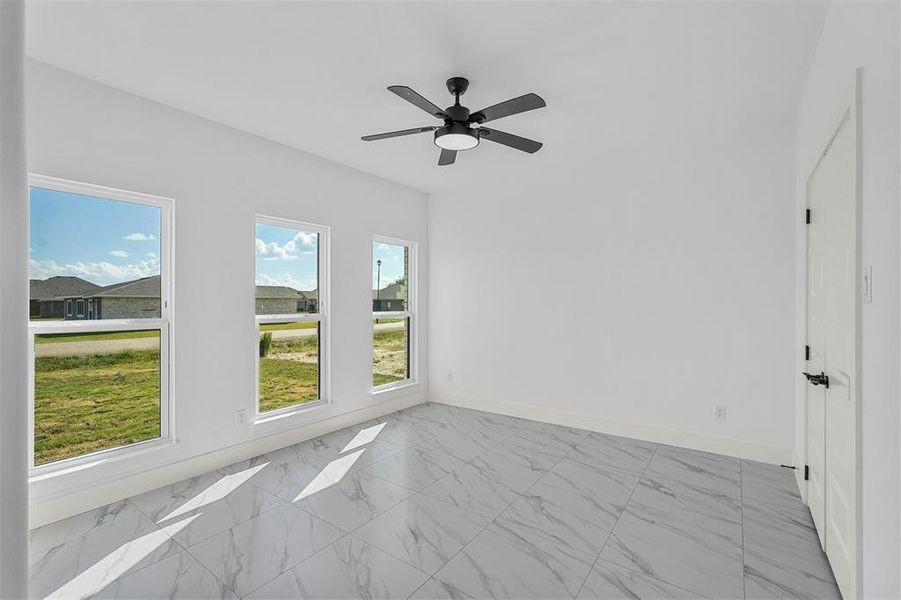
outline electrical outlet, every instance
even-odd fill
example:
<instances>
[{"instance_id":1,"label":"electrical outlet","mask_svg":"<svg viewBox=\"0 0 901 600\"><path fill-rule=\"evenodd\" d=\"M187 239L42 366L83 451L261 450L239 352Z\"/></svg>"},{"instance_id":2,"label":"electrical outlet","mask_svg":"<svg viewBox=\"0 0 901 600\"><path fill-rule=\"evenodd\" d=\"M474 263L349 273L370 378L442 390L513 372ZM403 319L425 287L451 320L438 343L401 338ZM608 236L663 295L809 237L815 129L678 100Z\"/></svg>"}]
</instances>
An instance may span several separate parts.
<instances>
[{"instance_id":1,"label":"electrical outlet","mask_svg":"<svg viewBox=\"0 0 901 600\"><path fill-rule=\"evenodd\" d=\"M716 405L714 413L715 420L720 421L726 421L727 415L727 407L724 405Z\"/></svg>"},{"instance_id":2,"label":"electrical outlet","mask_svg":"<svg viewBox=\"0 0 901 600\"><path fill-rule=\"evenodd\" d=\"M454 373L453 371L449 371L446 376L447 378L447 382L449 383L453 383L454 379Z\"/></svg>"},{"instance_id":3,"label":"electrical outlet","mask_svg":"<svg viewBox=\"0 0 901 600\"><path fill-rule=\"evenodd\" d=\"M241 425L245 424L246 420L246 409L240 409L236 411L236 419L238 424Z\"/></svg>"}]
</instances>

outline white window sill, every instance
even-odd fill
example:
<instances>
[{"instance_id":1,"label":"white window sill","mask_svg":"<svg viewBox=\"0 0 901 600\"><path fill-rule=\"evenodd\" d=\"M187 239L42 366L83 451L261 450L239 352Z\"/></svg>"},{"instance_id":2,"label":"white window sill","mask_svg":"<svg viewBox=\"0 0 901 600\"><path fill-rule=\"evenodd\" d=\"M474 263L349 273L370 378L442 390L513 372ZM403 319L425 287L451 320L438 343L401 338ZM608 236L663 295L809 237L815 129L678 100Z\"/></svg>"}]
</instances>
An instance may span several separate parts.
<instances>
[{"instance_id":1,"label":"white window sill","mask_svg":"<svg viewBox=\"0 0 901 600\"><path fill-rule=\"evenodd\" d=\"M91 470L117 463L126 460L131 460L138 456L162 451L175 446L177 442L169 438L158 438L114 449L103 450L89 454L33 467L29 470L29 483L33 484L41 481L50 480L86 470Z\"/></svg>"},{"instance_id":2,"label":"white window sill","mask_svg":"<svg viewBox=\"0 0 901 600\"><path fill-rule=\"evenodd\" d=\"M330 403L326 400L319 400L295 407L291 407L258 415L251 423L254 435L265 435L285 429L292 428L310 421L313 413L318 409Z\"/></svg>"},{"instance_id":3,"label":"white window sill","mask_svg":"<svg viewBox=\"0 0 901 600\"><path fill-rule=\"evenodd\" d=\"M389 384L372 388L370 392L371 396L376 397L380 399L387 396L404 395L412 393L421 388L421 383L413 380L406 380L401 382Z\"/></svg>"}]
</instances>

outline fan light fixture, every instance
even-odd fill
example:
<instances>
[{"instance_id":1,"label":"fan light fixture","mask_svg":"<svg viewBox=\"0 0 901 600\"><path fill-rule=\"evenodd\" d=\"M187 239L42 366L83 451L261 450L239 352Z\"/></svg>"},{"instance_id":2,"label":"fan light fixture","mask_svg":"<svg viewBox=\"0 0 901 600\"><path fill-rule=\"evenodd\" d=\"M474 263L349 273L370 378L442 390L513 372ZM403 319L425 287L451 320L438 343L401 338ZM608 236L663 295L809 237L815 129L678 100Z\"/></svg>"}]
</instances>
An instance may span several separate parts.
<instances>
[{"instance_id":1,"label":"fan light fixture","mask_svg":"<svg viewBox=\"0 0 901 600\"><path fill-rule=\"evenodd\" d=\"M445 150L456 151L468 150L476 147L479 143L478 133L474 130L468 127L458 124L451 125L437 129L435 133L434 142L437 146Z\"/></svg>"},{"instance_id":2,"label":"fan light fixture","mask_svg":"<svg viewBox=\"0 0 901 600\"><path fill-rule=\"evenodd\" d=\"M454 96L455 104L443 110L407 86L393 85L387 89L410 103L444 122L444 126L425 126L371 135L363 136L362 141L374 141L429 132L434 132L434 143L441 149L438 166L448 166L455 163L457 152L475 148L483 139L528 153L535 153L542 147L542 143L498 130L485 127L484 123L546 106L544 100L532 92L488 107L474 113L460 103L460 96L466 92L470 81L462 77L452 77L446 81L447 90Z\"/></svg>"}]
</instances>

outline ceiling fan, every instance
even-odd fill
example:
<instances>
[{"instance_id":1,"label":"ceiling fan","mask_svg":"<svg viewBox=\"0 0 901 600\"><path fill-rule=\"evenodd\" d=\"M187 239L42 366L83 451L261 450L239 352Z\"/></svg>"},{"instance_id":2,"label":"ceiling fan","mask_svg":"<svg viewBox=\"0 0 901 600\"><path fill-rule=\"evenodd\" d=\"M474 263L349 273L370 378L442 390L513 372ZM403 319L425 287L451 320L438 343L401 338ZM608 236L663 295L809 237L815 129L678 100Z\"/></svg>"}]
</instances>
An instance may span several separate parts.
<instances>
[{"instance_id":1,"label":"ceiling fan","mask_svg":"<svg viewBox=\"0 0 901 600\"><path fill-rule=\"evenodd\" d=\"M407 86L392 85L387 89L428 113L444 121L444 126L426 126L372 135L362 136L363 141L372 141L434 131L434 142L441 150L438 165L452 165L455 161L457 152L474 148L484 139L530 153L534 153L542 147L542 143L498 130L482 126L483 123L546 106L545 100L532 92L471 113L468 108L460 104L460 96L466 92L469 82L465 77L451 77L446 83L448 91L455 97L455 104L443 110Z\"/></svg>"}]
</instances>

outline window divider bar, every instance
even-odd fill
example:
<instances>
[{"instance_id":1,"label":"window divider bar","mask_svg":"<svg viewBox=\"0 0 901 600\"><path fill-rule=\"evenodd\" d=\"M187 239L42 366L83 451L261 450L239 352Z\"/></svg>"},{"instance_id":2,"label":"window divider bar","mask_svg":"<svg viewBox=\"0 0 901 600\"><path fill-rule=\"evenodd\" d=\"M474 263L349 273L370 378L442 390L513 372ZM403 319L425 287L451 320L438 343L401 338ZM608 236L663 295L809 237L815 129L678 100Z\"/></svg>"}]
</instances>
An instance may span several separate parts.
<instances>
[{"instance_id":1,"label":"window divider bar","mask_svg":"<svg viewBox=\"0 0 901 600\"><path fill-rule=\"evenodd\" d=\"M167 321L162 319L106 320L101 320L44 323L33 321L29 322L29 331L33 334L87 333L117 331L132 331L160 329L166 326Z\"/></svg>"},{"instance_id":2,"label":"window divider bar","mask_svg":"<svg viewBox=\"0 0 901 600\"><path fill-rule=\"evenodd\" d=\"M375 311L371 314L373 319L400 318L410 318L414 316L414 312L410 311Z\"/></svg>"},{"instance_id":3,"label":"window divider bar","mask_svg":"<svg viewBox=\"0 0 901 600\"><path fill-rule=\"evenodd\" d=\"M324 320L324 315L320 313L301 313L294 315L256 315L256 322L259 324L265 324L293 322L320 322Z\"/></svg>"}]
</instances>

